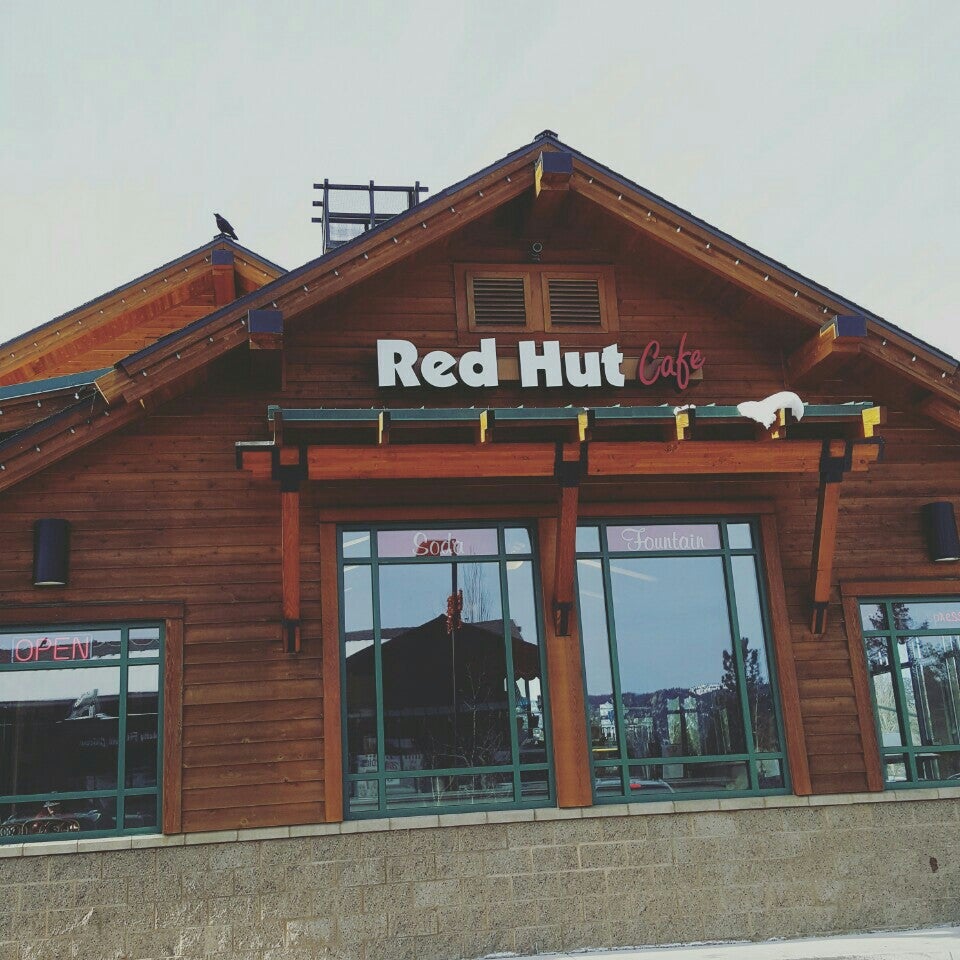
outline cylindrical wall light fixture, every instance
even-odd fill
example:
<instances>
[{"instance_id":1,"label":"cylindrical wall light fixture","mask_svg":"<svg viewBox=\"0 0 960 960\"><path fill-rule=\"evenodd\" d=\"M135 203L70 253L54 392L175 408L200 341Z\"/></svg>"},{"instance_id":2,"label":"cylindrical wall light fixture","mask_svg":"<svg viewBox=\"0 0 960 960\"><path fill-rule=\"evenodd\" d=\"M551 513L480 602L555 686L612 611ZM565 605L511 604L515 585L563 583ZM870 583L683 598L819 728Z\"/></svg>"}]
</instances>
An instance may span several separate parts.
<instances>
[{"instance_id":1,"label":"cylindrical wall light fixture","mask_svg":"<svg viewBox=\"0 0 960 960\"><path fill-rule=\"evenodd\" d=\"M45 518L36 520L34 524L34 554L33 581L35 586L67 586L68 580L70 523L64 519Z\"/></svg>"},{"instance_id":2,"label":"cylindrical wall light fixture","mask_svg":"<svg viewBox=\"0 0 960 960\"><path fill-rule=\"evenodd\" d=\"M921 507L930 560L938 562L950 562L960 560L960 539L958 535L954 506L952 502L940 501L925 504Z\"/></svg>"}]
</instances>

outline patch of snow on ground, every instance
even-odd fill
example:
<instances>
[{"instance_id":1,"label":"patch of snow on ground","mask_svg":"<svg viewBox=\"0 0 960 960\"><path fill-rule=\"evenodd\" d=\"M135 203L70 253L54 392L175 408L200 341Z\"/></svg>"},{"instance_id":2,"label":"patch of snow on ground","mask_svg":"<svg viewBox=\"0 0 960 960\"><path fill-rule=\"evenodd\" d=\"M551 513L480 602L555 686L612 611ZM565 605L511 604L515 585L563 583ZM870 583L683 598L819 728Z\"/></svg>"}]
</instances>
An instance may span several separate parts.
<instances>
[{"instance_id":1,"label":"patch of snow on ground","mask_svg":"<svg viewBox=\"0 0 960 960\"><path fill-rule=\"evenodd\" d=\"M773 940L759 943L747 942L707 943L652 947L642 947L623 950L581 951L568 953L541 955L537 960L561 960L568 957L577 960L960 960L960 927L941 927L908 931L882 932L796 940Z\"/></svg>"}]
</instances>

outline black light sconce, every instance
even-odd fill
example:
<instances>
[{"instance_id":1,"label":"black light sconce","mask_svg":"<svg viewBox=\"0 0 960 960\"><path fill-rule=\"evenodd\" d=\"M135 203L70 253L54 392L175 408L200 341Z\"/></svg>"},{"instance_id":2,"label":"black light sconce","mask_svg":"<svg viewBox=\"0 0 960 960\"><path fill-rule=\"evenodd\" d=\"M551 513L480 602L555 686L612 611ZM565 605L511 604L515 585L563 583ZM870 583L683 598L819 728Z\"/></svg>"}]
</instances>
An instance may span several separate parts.
<instances>
[{"instance_id":1,"label":"black light sconce","mask_svg":"<svg viewBox=\"0 0 960 960\"><path fill-rule=\"evenodd\" d=\"M68 520L45 518L36 520L34 524L34 554L33 581L35 586L66 586L68 582L69 550L69 541L70 525Z\"/></svg>"},{"instance_id":2,"label":"black light sconce","mask_svg":"<svg viewBox=\"0 0 960 960\"><path fill-rule=\"evenodd\" d=\"M937 562L952 562L960 560L960 539L958 535L954 506L952 502L940 501L923 505L922 513L930 560Z\"/></svg>"}]
</instances>

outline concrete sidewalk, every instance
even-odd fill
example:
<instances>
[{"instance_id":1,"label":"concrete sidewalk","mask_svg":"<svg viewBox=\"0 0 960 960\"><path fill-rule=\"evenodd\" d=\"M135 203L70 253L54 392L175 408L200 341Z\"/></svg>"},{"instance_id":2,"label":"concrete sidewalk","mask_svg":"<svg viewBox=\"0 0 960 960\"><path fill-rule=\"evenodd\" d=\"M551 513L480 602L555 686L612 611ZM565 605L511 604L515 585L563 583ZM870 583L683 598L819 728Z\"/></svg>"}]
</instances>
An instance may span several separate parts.
<instances>
[{"instance_id":1,"label":"concrete sidewalk","mask_svg":"<svg viewBox=\"0 0 960 960\"><path fill-rule=\"evenodd\" d=\"M625 950L550 955L542 960L560 960L567 957L576 960L960 960L960 927L940 927L913 931L875 933L757 943L746 942L665 947L648 947Z\"/></svg>"}]
</instances>

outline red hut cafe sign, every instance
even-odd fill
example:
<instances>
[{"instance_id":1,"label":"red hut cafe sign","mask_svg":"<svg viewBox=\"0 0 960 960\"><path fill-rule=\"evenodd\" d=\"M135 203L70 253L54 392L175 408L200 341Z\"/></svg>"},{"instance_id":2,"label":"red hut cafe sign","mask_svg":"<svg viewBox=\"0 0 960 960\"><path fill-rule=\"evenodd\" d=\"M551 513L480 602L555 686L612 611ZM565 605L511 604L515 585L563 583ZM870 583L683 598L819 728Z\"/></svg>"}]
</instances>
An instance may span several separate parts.
<instances>
[{"instance_id":1,"label":"red hut cafe sign","mask_svg":"<svg viewBox=\"0 0 960 960\"><path fill-rule=\"evenodd\" d=\"M380 387L418 387L424 385L447 389L458 384L478 388L498 387L500 381L495 338L482 338L478 350L465 352L459 359L444 350L429 351L421 360L417 347L408 340L386 339L377 341L378 383ZM626 384L622 367L624 356L615 342L599 351L561 351L559 341L545 341L540 344L532 340L518 342L519 377L521 387L621 387ZM705 358L699 349L687 349L685 332L675 354L663 350L658 340L648 341L637 364L637 379L648 387L660 380L675 380L677 389L684 390L688 385L692 376L704 366Z\"/></svg>"}]
</instances>

